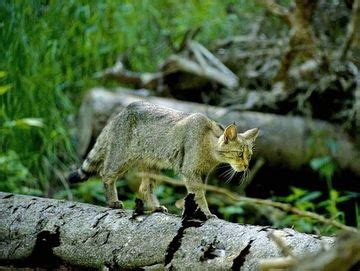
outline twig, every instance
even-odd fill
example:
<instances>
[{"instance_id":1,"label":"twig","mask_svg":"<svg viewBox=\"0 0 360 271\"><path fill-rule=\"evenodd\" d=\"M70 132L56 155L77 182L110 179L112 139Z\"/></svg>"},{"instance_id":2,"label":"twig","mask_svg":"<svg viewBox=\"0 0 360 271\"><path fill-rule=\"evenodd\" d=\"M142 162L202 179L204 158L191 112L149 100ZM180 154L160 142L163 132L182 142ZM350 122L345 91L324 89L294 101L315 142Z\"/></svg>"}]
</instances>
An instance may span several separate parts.
<instances>
[{"instance_id":1,"label":"twig","mask_svg":"<svg viewBox=\"0 0 360 271\"><path fill-rule=\"evenodd\" d=\"M279 231L273 231L274 234L270 237L282 251L285 257L278 257L263 259L259 260L259 269L264 271L277 269L276 270L290 269L295 271L316 270L331 270L344 271L352 269L360 259L360 234L357 232L340 232L337 237L335 244L331 249L323 249L314 254L306 254L302 256L299 255L287 254L289 252L284 251L284 245L288 250L288 248L285 244L285 240L281 236L283 233Z\"/></svg>"},{"instance_id":2,"label":"twig","mask_svg":"<svg viewBox=\"0 0 360 271\"><path fill-rule=\"evenodd\" d=\"M269 238L274 241L281 250L282 254L285 256L290 256L290 257L294 256L291 250L288 245L286 245L285 241L282 237L281 235L281 231L275 230L271 232L270 231Z\"/></svg>"},{"instance_id":3,"label":"twig","mask_svg":"<svg viewBox=\"0 0 360 271\"><path fill-rule=\"evenodd\" d=\"M298 259L292 252L288 245L286 245L285 241L282 235L281 231L275 230L268 235L271 240L274 241L281 251L282 253L285 257L278 257L266 259L261 259L259 262L259 270L264 271L276 269L282 269L291 267L297 264L298 263Z\"/></svg>"},{"instance_id":4,"label":"twig","mask_svg":"<svg viewBox=\"0 0 360 271\"><path fill-rule=\"evenodd\" d=\"M279 209L285 212L289 212L303 217L307 217L318 221L325 224L331 225L340 229L357 232L358 230L356 228L348 226L334 220L328 219L321 215L308 211L304 211L292 206L292 205L286 203L276 202L271 200L255 198L250 198L238 195L237 193L232 192L227 189L211 185L204 185L203 188L210 192L224 195L234 202L240 202L238 201L246 202L252 204L271 206ZM140 177L146 176L159 181L170 184L174 186L184 186L184 183L180 182L168 177L158 174L149 173L145 172L140 172L136 174Z\"/></svg>"},{"instance_id":5,"label":"twig","mask_svg":"<svg viewBox=\"0 0 360 271\"><path fill-rule=\"evenodd\" d=\"M353 2L352 9L351 19L350 21L347 28L347 34L344 42L340 51L340 60L345 60L349 50L353 43L356 35L359 35L358 31L357 26L360 25L360 0L356 0Z\"/></svg>"},{"instance_id":6,"label":"twig","mask_svg":"<svg viewBox=\"0 0 360 271\"><path fill-rule=\"evenodd\" d=\"M288 25L291 25L291 19L290 12L284 7L278 4L273 0L257 0L258 3L262 5L271 13L282 18Z\"/></svg>"},{"instance_id":7,"label":"twig","mask_svg":"<svg viewBox=\"0 0 360 271\"><path fill-rule=\"evenodd\" d=\"M261 271L276 270L281 270L286 269L293 266L296 262L294 258L295 257L288 256L286 257L279 257L267 259L261 259L259 262L259 268Z\"/></svg>"},{"instance_id":8,"label":"twig","mask_svg":"<svg viewBox=\"0 0 360 271\"><path fill-rule=\"evenodd\" d=\"M238 84L238 79L223 73L216 69L210 66L202 67L196 62L184 57L176 55L172 55L167 59L163 65L163 73L167 74L179 71L187 72L195 75L204 77L221 84L231 89L237 88Z\"/></svg>"},{"instance_id":9,"label":"twig","mask_svg":"<svg viewBox=\"0 0 360 271\"><path fill-rule=\"evenodd\" d=\"M216 68L218 69L225 74L230 76L234 78L236 80L238 80L238 78L236 74L235 74L228 68L216 57L206 48L201 44L197 42L193 41L192 40L191 45L204 55L209 62Z\"/></svg>"}]
</instances>

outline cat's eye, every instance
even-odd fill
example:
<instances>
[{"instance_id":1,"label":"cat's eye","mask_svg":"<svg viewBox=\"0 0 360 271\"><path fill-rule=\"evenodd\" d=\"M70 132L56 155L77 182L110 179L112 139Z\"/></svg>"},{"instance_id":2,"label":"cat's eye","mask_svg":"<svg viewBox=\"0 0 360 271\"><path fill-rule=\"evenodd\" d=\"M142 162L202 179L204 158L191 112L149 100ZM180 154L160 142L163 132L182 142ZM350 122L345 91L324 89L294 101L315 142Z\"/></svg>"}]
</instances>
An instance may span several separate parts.
<instances>
[{"instance_id":1,"label":"cat's eye","mask_svg":"<svg viewBox=\"0 0 360 271\"><path fill-rule=\"evenodd\" d=\"M243 156L243 151L238 151L237 154L240 158L241 157Z\"/></svg>"}]
</instances>

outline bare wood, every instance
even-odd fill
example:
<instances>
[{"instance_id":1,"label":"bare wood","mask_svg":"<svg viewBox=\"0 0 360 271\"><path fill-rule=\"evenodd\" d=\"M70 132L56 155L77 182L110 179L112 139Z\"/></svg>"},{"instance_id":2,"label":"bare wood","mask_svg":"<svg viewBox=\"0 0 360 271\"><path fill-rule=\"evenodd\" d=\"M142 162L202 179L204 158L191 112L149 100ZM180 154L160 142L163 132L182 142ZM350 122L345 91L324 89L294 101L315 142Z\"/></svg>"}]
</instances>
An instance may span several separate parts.
<instances>
[{"instance_id":1,"label":"bare wood","mask_svg":"<svg viewBox=\"0 0 360 271\"><path fill-rule=\"evenodd\" d=\"M116 79L120 84L131 85L137 88L158 89L162 87L162 83L166 81L171 85L171 80L166 80L168 76L178 73L189 73L195 76L203 78L207 81L215 82L230 89L235 89L238 85L238 77L233 73L217 58L203 46L199 43L191 40L186 40L186 44L187 54L182 54L172 55L169 57L161 64L160 71L155 73L142 73L130 71L125 69L121 61L117 61L115 65L103 71L96 73L94 77L105 79ZM194 59L188 57L189 53L193 55Z\"/></svg>"},{"instance_id":2,"label":"bare wood","mask_svg":"<svg viewBox=\"0 0 360 271\"><path fill-rule=\"evenodd\" d=\"M283 116L265 113L253 112L244 112L230 111L224 108L188 102L179 101L171 99L155 97L142 97L134 95L124 89L120 89L114 93L101 88L97 88L90 91L85 98L81 107L79 115L79 133L78 148L79 154L84 156L92 140L97 137L103 127L110 116L120 111L124 107L134 101L145 100L158 105L167 107L186 112L200 112L221 123L226 125L235 121L240 130L245 130L255 127L259 127L261 131L260 136L257 142L257 150L256 155L265 159L267 164L271 166L285 167L291 169L298 169L307 165L312 157L317 157L325 155L329 155L329 150L319 145L314 148L310 148L308 144L309 139L316 139L313 135L321 133L335 140L337 145L337 152L333 155L341 169L350 171L359 176L360 176L360 153L350 138L338 127L323 121L311 120L300 117L290 116Z\"/></svg>"},{"instance_id":3,"label":"bare wood","mask_svg":"<svg viewBox=\"0 0 360 271\"><path fill-rule=\"evenodd\" d=\"M132 218L132 212L112 209L86 204L5 193L0 192L0 266L41 266L49 268L55 268L63 264L85 268L92 268L127 269L142 268L149 270L155 267L163 269L166 262L167 268L177 270L207 270L211 269L234 270L258 270L259 259L274 257L280 257L281 253L276 246L268 237L269 228L261 226L242 225L231 223L218 219L212 219L202 223L182 224L180 218L173 215L158 213ZM294 255L299 256L309 253L315 253L324 247L331 247L334 239L329 237L323 237L299 233L291 229L281 229L285 242L291 247Z\"/></svg>"},{"instance_id":4,"label":"bare wood","mask_svg":"<svg viewBox=\"0 0 360 271\"><path fill-rule=\"evenodd\" d=\"M288 268L294 266L296 262L294 258L289 256L285 257L280 257L268 259L264 259L260 261L259 266L259 267L261 271L276 270L288 270Z\"/></svg>"},{"instance_id":5,"label":"bare wood","mask_svg":"<svg viewBox=\"0 0 360 271\"><path fill-rule=\"evenodd\" d=\"M193 41L192 40L190 44L193 48L193 51L197 51L204 55L209 62L212 65L223 73L229 75L227 76L233 77L233 80L238 81L238 77L229 69L217 58L206 48L201 44L197 42Z\"/></svg>"},{"instance_id":6,"label":"bare wood","mask_svg":"<svg viewBox=\"0 0 360 271\"><path fill-rule=\"evenodd\" d=\"M207 65L208 66L201 65L196 62L181 56L176 55L172 55L164 62L162 70L167 74L172 73L179 71L190 73L199 76L204 77L211 81L213 81L232 89L238 86L238 82L236 78L223 73L217 69Z\"/></svg>"},{"instance_id":7,"label":"bare wood","mask_svg":"<svg viewBox=\"0 0 360 271\"><path fill-rule=\"evenodd\" d=\"M306 257L301 257L295 265L291 270L298 271L322 271L333 270L340 271L357 270L352 268L357 264L357 269L360 262L360 232L343 232L338 234L336 242L334 246L328 251L320 251L317 253L310 255Z\"/></svg>"}]
</instances>

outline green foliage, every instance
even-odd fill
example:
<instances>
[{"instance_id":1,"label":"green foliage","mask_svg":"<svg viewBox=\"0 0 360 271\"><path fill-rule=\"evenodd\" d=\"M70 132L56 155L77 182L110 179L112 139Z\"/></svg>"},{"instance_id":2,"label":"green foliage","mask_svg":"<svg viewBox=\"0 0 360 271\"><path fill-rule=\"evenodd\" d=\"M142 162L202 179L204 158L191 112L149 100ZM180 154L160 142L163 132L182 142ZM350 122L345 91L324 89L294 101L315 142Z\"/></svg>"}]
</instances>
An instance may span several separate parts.
<instances>
[{"instance_id":1,"label":"green foliage","mask_svg":"<svg viewBox=\"0 0 360 271\"><path fill-rule=\"evenodd\" d=\"M291 189L292 193L285 197L277 197L276 199L290 204L303 211L309 211L314 212L316 208L316 204L313 201L317 199L321 196L321 192L317 191L310 192L299 188L292 187ZM283 220L279 220L276 226L283 227L287 227L291 226L298 230L305 232L313 232L318 229L315 223L310 218L300 217L294 214L288 214Z\"/></svg>"},{"instance_id":2,"label":"green foliage","mask_svg":"<svg viewBox=\"0 0 360 271\"><path fill-rule=\"evenodd\" d=\"M29 1L0 1L0 53L2 57L0 64L0 70L7 70L0 73L0 120L2 132L6 130L0 137L0 150L12 150L17 153L20 161L39 182L43 190L49 190L48 182L52 180L52 186L63 188L56 172L67 172L69 165L77 162L71 137L74 132L71 126L83 93L89 88L100 83L94 80L94 73L114 64L119 54L127 53L130 69L145 71L154 70L162 59L171 53L168 42L169 38L175 45L179 43L187 30L202 27L197 39L206 43L212 40L244 31L244 27L238 23L238 19L232 14L227 14L226 5L234 1L188 1L180 2L171 0L115 1L49 1L33 0ZM30 125L44 126L40 129L19 129Z\"/></svg>"},{"instance_id":3,"label":"green foliage","mask_svg":"<svg viewBox=\"0 0 360 271\"><path fill-rule=\"evenodd\" d=\"M0 182L0 191L19 193L24 194L41 195L42 191L29 171L21 162L16 152L11 150L5 153L0 153L0 180L4 180Z\"/></svg>"},{"instance_id":4,"label":"green foliage","mask_svg":"<svg viewBox=\"0 0 360 271\"><path fill-rule=\"evenodd\" d=\"M338 205L349 200L356 195L349 193L340 193L333 188L333 180L335 172L338 170L338 165L334 158L338 148L337 143L334 139L330 138L325 134L321 132L311 135L308 141L308 149L309 155L313 157L309 162L311 169L318 173L321 181L325 181L327 190L327 193L323 193L319 191L309 191L299 188L292 187L289 195L285 197L275 197L275 199L288 203L303 211L309 211L321 214L328 218L333 219L345 224L345 213L339 209ZM311 219L292 214L293 215L288 215L276 226L293 226L300 231L309 232L333 233L337 230L336 228L318 223ZM317 153L324 153L324 155L316 156Z\"/></svg>"},{"instance_id":5,"label":"green foliage","mask_svg":"<svg viewBox=\"0 0 360 271\"><path fill-rule=\"evenodd\" d=\"M240 217L244 214L244 210L241 203L236 203L238 204L224 206L224 207L219 208L219 211L223 216L225 220L230 221L232 220L232 216Z\"/></svg>"}]
</instances>

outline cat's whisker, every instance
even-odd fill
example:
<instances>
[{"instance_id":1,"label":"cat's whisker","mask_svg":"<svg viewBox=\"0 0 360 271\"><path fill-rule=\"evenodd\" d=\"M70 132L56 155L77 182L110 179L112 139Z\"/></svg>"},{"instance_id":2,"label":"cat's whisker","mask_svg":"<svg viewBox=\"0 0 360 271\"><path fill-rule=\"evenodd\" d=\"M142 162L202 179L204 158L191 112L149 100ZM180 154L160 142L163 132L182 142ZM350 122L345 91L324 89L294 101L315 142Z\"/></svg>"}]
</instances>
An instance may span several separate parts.
<instances>
[{"instance_id":1,"label":"cat's whisker","mask_svg":"<svg viewBox=\"0 0 360 271\"><path fill-rule=\"evenodd\" d=\"M247 168L243 173L243 174L240 180L240 184L244 182L246 182L247 178L248 178L248 174L249 170Z\"/></svg>"},{"instance_id":2,"label":"cat's whisker","mask_svg":"<svg viewBox=\"0 0 360 271\"><path fill-rule=\"evenodd\" d=\"M226 170L218 176L222 177L228 177L231 172L232 168L231 170L231 166L230 168L226 169Z\"/></svg>"},{"instance_id":3,"label":"cat's whisker","mask_svg":"<svg viewBox=\"0 0 360 271\"><path fill-rule=\"evenodd\" d=\"M232 173L230 176L225 182L226 184L230 183L230 182L233 178L236 173L236 172L234 169Z\"/></svg>"},{"instance_id":4,"label":"cat's whisker","mask_svg":"<svg viewBox=\"0 0 360 271\"><path fill-rule=\"evenodd\" d=\"M231 177L233 173L234 172L230 169L226 176L226 181L224 182L228 182L228 181Z\"/></svg>"},{"instance_id":5,"label":"cat's whisker","mask_svg":"<svg viewBox=\"0 0 360 271\"><path fill-rule=\"evenodd\" d=\"M246 171L246 175L244 179L245 182L247 183L250 177L250 171L248 168Z\"/></svg>"}]
</instances>

